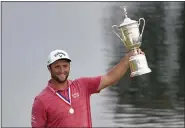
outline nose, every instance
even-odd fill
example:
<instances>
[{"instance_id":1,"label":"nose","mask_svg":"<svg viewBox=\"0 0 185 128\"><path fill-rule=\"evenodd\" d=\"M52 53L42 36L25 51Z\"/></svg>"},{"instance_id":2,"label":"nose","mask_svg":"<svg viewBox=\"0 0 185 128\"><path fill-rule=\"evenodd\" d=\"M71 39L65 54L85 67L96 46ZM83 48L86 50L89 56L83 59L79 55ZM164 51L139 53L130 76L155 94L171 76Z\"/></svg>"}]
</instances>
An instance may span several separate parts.
<instances>
[{"instance_id":1,"label":"nose","mask_svg":"<svg viewBox=\"0 0 185 128\"><path fill-rule=\"evenodd\" d=\"M63 67L60 67L59 73L60 72L62 74L64 74L65 70Z\"/></svg>"}]
</instances>

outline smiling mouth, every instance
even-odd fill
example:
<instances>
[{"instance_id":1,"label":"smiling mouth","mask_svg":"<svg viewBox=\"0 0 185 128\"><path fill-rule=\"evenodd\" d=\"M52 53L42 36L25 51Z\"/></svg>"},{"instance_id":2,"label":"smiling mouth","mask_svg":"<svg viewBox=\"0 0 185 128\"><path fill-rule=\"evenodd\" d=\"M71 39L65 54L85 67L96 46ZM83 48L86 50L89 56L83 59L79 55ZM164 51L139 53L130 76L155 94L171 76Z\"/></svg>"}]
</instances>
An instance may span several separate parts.
<instances>
[{"instance_id":1,"label":"smiling mouth","mask_svg":"<svg viewBox=\"0 0 185 128\"><path fill-rule=\"evenodd\" d=\"M61 74L58 74L58 76L65 76L67 75L63 73L59 73Z\"/></svg>"}]
</instances>

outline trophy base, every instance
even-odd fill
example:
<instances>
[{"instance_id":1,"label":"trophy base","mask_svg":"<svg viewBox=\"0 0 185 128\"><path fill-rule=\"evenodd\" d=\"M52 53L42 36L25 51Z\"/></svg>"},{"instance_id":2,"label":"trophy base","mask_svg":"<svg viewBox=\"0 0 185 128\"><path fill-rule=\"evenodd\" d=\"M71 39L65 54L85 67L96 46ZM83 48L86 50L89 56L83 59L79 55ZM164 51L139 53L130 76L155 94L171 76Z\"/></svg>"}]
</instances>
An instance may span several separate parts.
<instances>
[{"instance_id":1,"label":"trophy base","mask_svg":"<svg viewBox=\"0 0 185 128\"><path fill-rule=\"evenodd\" d=\"M151 71L151 69L149 68L144 68L146 69L141 69L137 71L133 72L132 72L130 76L133 77L138 76L152 72Z\"/></svg>"},{"instance_id":2,"label":"trophy base","mask_svg":"<svg viewBox=\"0 0 185 128\"><path fill-rule=\"evenodd\" d=\"M129 64L131 69L131 73L130 77L133 77L149 73L151 72L151 70L148 66L147 61L145 55L141 54L139 54L137 55L131 56L129 60Z\"/></svg>"}]
</instances>

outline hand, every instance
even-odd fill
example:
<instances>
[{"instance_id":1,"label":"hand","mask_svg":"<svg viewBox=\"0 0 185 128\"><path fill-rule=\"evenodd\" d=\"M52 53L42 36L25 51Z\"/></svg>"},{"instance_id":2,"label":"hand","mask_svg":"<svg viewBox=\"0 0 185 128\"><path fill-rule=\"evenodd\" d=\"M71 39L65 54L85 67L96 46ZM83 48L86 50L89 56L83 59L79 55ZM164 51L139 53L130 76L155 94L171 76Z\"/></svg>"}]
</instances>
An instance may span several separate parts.
<instances>
[{"instance_id":1,"label":"hand","mask_svg":"<svg viewBox=\"0 0 185 128\"><path fill-rule=\"evenodd\" d=\"M139 47L137 50L138 54L143 54L144 55L145 54Z\"/></svg>"},{"instance_id":2,"label":"hand","mask_svg":"<svg viewBox=\"0 0 185 128\"><path fill-rule=\"evenodd\" d=\"M128 57L135 56L133 55L144 54L142 55L146 54L142 51L141 50L140 48L135 49L137 50L132 50L127 53Z\"/></svg>"}]
</instances>

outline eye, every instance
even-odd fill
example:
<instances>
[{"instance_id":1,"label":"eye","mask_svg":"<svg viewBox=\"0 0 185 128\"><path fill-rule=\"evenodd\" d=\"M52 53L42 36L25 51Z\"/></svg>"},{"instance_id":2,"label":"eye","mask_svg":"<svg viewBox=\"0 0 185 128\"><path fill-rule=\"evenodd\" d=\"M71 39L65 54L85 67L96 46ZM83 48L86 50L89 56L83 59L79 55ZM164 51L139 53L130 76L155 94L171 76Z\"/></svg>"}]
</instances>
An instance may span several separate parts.
<instances>
[{"instance_id":1,"label":"eye","mask_svg":"<svg viewBox=\"0 0 185 128\"><path fill-rule=\"evenodd\" d=\"M63 65L64 68L68 67L68 65Z\"/></svg>"},{"instance_id":2,"label":"eye","mask_svg":"<svg viewBox=\"0 0 185 128\"><path fill-rule=\"evenodd\" d=\"M56 65L55 68L58 69L61 67L58 65Z\"/></svg>"}]
</instances>

